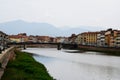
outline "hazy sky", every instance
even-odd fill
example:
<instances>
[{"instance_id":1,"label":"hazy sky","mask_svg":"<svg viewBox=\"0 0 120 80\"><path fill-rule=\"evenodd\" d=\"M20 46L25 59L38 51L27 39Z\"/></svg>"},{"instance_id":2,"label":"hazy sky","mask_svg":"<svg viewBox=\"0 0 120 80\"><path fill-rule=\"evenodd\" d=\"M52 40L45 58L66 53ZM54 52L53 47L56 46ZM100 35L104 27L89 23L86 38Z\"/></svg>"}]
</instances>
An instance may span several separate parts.
<instances>
[{"instance_id":1,"label":"hazy sky","mask_svg":"<svg viewBox=\"0 0 120 80\"><path fill-rule=\"evenodd\" d=\"M75 26L79 26L83 25L86 26L101 26L117 28L119 29L120 25L120 0L0 0L0 23L13 20L17 20L19 19L31 22L46 22L55 25L56 27Z\"/></svg>"}]
</instances>

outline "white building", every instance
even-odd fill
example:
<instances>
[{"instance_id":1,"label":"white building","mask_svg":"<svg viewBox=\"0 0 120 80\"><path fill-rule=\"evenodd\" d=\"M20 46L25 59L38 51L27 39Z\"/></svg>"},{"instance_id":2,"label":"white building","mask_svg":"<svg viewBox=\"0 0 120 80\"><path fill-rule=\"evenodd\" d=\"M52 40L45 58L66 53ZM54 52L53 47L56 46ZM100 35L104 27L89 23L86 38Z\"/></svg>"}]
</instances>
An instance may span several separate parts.
<instances>
[{"instance_id":1,"label":"white building","mask_svg":"<svg viewBox=\"0 0 120 80\"><path fill-rule=\"evenodd\" d=\"M82 37L82 35L80 34L78 34L76 40L74 41L78 44L83 44Z\"/></svg>"},{"instance_id":2,"label":"white building","mask_svg":"<svg viewBox=\"0 0 120 80\"><path fill-rule=\"evenodd\" d=\"M115 41L116 47L120 47L120 31L118 31L117 35L115 40L117 41Z\"/></svg>"},{"instance_id":3,"label":"white building","mask_svg":"<svg viewBox=\"0 0 120 80\"><path fill-rule=\"evenodd\" d=\"M101 31L97 36L97 46L99 46L104 47L105 45L105 32L107 31Z\"/></svg>"}]
</instances>

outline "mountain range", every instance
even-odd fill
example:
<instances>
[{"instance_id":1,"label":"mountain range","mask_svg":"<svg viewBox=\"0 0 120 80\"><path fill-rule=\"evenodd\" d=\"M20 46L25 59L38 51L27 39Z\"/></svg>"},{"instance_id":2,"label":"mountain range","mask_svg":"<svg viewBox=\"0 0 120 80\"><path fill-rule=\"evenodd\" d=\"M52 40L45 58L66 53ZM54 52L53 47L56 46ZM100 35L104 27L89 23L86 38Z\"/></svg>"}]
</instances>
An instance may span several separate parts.
<instances>
[{"instance_id":1,"label":"mountain range","mask_svg":"<svg viewBox=\"0 0 120 80\"><path fill-rule=\"evenodd\" d=\"M23 33L27 33L29 35L39 35L44 36L42 35L47 36L54 36L52 37L61 36L69 36L74 33L74 34L78 34L82 32L93 31L97 31L102 29L99 27L100 28L96 27L84 26L80 26L76 28L72 28L66 27L59 28L53 25L48 23L44 23L28 22L21 20L14 20L16 21L12 21L1 23L0 24L0 31L2 31L8 34L12 34L10 35L14 34Z\"/></svg>"}]
</instances>

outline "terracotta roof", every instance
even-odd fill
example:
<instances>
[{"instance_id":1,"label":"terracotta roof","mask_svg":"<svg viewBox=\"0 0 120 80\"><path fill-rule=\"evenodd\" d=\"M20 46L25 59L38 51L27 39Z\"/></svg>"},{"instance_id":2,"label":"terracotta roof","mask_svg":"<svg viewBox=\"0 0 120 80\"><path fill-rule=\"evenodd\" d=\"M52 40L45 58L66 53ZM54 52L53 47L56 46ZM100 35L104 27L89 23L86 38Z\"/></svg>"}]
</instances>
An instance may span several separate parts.
<instances>
[{"instance_id":1,"label":"terracotta roof","mask_svg":"<svg viewBox=\"0 0 120 80\"><path fill-rule=\"evenodd\" d=\"M97 34L101 32L83 32L85 33L80 33L83 34Z\"/></svg>"},{"instance_id":2,"label":"terracotta roof","mask_svg":"<svg viewBox=\"0 0 120 80\"><path fill-rule=\"evenodd\" d=\"M17 35L10 35L9 38L27 38L27 36L23 36Z\"/></svg>"}]
</instances>

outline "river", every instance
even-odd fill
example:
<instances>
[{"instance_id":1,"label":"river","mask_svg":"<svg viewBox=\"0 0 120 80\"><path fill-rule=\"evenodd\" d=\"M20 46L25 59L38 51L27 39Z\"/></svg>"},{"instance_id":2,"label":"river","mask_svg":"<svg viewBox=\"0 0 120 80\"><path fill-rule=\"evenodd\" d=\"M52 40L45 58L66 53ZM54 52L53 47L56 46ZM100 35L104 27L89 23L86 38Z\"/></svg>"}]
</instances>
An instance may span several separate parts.
<instances>
[{"instance_id":1,"label":"river","mask_svg":"<svg viewBox=\"0 0 120 80\"><path fill-rule=\"evenodd\" d=\"M95 52L87 52L77 53L73 53L71 52L75 50L58 50L55 48L28 48L25 50L22 51L33 53L34 54L33 56L38 62L43 63L46 67L51 76L58 80L120 80L120 57L110 56L103 55L99 55L101 53ZM66 52L69 51L70 53ZM97 53L98 55L96 55Z\"/></svg>"}]
</instances>

